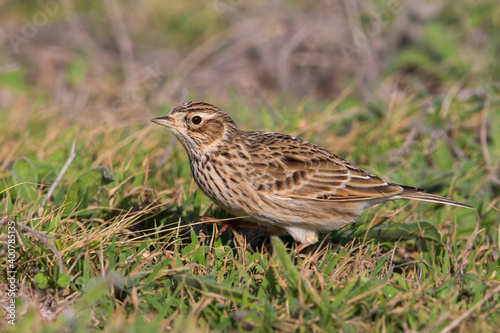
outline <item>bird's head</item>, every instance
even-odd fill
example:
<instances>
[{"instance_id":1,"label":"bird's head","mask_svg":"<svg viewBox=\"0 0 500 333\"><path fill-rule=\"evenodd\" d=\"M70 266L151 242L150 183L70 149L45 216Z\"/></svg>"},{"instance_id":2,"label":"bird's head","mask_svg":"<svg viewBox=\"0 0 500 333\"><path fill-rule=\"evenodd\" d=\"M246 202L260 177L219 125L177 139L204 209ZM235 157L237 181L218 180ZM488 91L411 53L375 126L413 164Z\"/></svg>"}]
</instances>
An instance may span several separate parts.
<instances>
[{"instance_id":1,"label":"bird's head","mask_svg":"<svg viewBox=\"0 0 500 333\"><path fill-rule=\"evenodd\" d=\"M226 114L216 107L210 104L202 102L190 102L179 105L175 108L166 116L152 119L151 121L168 128L180 141L190 156L197 155L205 155L217 149L219 145L224 144L225 141L230 140L233 134L238 131L232 119Z\"/></svg>"}]
</instances>

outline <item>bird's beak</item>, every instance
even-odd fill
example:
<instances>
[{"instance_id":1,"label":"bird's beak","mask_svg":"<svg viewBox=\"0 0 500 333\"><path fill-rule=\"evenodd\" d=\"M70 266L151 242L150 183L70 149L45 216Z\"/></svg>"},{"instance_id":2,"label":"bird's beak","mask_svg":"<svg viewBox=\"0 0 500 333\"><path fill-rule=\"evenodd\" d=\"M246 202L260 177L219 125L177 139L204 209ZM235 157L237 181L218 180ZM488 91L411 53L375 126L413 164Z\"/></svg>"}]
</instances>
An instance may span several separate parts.
<instances>
[{"instance_id":1,"label":"bird's beak","mask_svg":"<svg viewBox=\"0 0 500 333\"><path fill-rule=\"evenodd\" d=\"M151 121L157 124L170 128L174 126L174 124L172 120L172 118L167 115L167 116L155 118L151 119Z\"/></svg>"}]
</instances>

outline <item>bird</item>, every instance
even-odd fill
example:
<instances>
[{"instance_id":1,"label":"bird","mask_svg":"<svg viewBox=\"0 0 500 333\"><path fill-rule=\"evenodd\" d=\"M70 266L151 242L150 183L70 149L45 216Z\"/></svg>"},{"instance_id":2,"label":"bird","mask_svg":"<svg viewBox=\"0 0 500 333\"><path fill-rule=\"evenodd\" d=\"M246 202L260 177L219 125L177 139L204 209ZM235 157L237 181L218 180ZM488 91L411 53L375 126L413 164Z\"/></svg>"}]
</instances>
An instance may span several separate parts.
<instances>
[{"instance_id":1,"label":"bird","mask_svg":"<svg viewBox=\"0 0 500 333\"><path fill-rule=\"evenodd\" d=\"M194 101L181 104L165 116L152 119L154 123L164 126L174 134L183 146L187 153L193 178L203 192L216 204L234 216L243 217L252 224L265 227L270 233L280 235L289 233L302 249L319 241L318 232L336 230L356 221L366 208L385 201L403 199L425 201L474 209L470 206L444 197L428 193L423 189L392 183L357 167L326 149L293 136L278 133L258 131L245 131L238 129L233 120L217 107L208 103Z\"/></svg>"}]
</instances>

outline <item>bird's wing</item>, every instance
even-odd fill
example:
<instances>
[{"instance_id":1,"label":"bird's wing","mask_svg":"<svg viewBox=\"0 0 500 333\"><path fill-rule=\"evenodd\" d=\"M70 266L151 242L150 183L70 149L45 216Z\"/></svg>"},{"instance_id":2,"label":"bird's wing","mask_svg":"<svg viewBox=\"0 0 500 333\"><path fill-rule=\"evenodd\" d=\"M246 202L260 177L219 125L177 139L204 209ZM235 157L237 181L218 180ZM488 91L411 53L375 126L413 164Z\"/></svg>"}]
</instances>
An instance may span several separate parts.
<instances>
[{"instance_id":1,"label":"bird's wing","mask_svg":"<svg viewBox=\"0 0 500 333\"><path fill-rule=\"evenodd\" d=\"M283 136L267 140L265 140L260 148L249 152L248 170L246 175L254 189L259 192L283 198L346 201L371 201L376 202L396 196L404 191L405 187L388 182L348 163L348 162L317 146L293 137Z\"/></svg>"}]
</instances>

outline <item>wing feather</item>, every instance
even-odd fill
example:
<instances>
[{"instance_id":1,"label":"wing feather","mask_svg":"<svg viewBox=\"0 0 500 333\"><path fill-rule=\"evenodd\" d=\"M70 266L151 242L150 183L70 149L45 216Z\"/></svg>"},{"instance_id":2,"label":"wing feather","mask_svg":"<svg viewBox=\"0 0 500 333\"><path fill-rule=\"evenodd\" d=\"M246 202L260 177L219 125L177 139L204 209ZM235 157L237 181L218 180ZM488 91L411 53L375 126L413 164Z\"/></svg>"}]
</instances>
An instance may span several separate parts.
<instances>
[{"instance_id":1,"label":"wing feather","mask_svg":"<svg viewBox=\"0 0 500 333\"><path fill-rule=\"evenodd\" d=\"M384 201L379 199L395 196L403 192L403 187L386 181L363 170L358 168L337 156L317 146L293 137L283 136L270 138L265 135L268 133L259 133L263 142L259 150L254 150L248 163L249 169L248 177L255 190L285 198L316 200L363 201Z\"/></svg>"}]
</instances>

